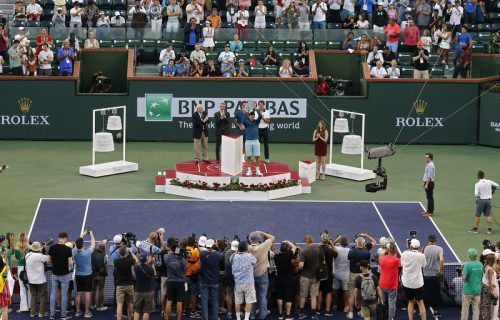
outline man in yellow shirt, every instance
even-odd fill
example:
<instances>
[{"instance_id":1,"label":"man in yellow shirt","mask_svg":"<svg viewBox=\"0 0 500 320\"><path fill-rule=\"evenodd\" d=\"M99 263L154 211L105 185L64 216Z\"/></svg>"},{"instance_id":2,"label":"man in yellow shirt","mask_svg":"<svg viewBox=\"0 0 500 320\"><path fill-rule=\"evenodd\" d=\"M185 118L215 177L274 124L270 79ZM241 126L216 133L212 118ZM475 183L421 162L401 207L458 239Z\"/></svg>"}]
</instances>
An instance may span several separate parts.
<instances>
[{"instance_id":1,"label":"man in yellow shirt","mask_svg":"<svg viewBox=\"0 0 500 320\"><path fill-rule=\"evenodd\" d=\"M215 7L212 11L211 15L207 17L207 20L211 22L211 26L214 28L220 28L221 26L221 19L216 8Z\"/></svg>"}]
</instances>

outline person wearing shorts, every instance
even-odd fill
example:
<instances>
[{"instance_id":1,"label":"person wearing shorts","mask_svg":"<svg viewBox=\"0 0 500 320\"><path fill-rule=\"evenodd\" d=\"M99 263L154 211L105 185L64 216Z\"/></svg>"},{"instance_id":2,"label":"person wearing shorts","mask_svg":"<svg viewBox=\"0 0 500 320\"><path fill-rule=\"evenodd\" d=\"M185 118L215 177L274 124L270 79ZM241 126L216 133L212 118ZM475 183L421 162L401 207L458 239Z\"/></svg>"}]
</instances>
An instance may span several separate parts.
<instances>
[{"instance_id":1,"label":"person wearing shorts","mask_svg":"<svg viewBox=\"0 0 500 320\"><path fill-rule=\"evenodd\" d=\"M256 165L255 174L258 176L262 176L262 174L259 167L260 163L260 153L259 130L259 124L262 117L260 111L256 110L248 113L248 118L243 120L240 130L246 130L246 135L245 150L247 169L246 176L252 176L252 171L251 167L252 163L252 156L254 156Z\"/></svg>"},{"instance_id":2,"label":"person wearing shorts","mask_svg":"<svg viewBox=\"0 0 500 320\"><path fill-rule=\"evenodd\" d=\"M278 308L279 318L292 319L291 314L292 303L294 300L295 295L293 279L294 265L296 261L296 256L295 254L297 250L296 246L292 243L288 241L282 241L280 247L280 252L274 256L274 260L277 270L276 296ZM283 315L283 302L285 302L286 316Z\"/></svg>"},{"instance_id":3,"label":"person wearing shorts","mask_svg":"<svg viewBox=\"0 0 500 320\"><path fill-rule=\"evenodd\" d=\"M116 311L117 319L121 319L123 314L123 304L127 302L127 315L130 320L133 316L134 292L134 279L132 273L132 268L138 260L132 249L122 245L118 250L120 258L114 260L114 271L116 290L116 301L117 307Z\"/></svg>"},{"instance_id":4,"label":"person wearing shorts","mask_svg":"<svg viewBox=\"0 0 500 320\"><path fill-rule=\"evenodd\" d=\"M325 310L324 314L328 317L333 316L332 309L331 311L332 303L333 275L333 261L338 255L336 249L333 245L333 240L331 240L329 235L327 232L323 232L320 236L321 238L320 251L322 252L325 262L325 263L328 268L328 279L320 281L319 287L318 304L318 308L320 310L324 300Z\"/></svg>"},{"instance_id":5,"label":"person wearing shorts","mask_svg":"<svg viewBox=\"0 0 500 320\"><path fill-rule=\"evenodd\" d=\"M255 264L257 260L248 250L248 245L247 241L241 241L238 245L238 252L232 256L231 268L234 277L235 285L234 289L235 303L236 319L241 320L241 307L244 302L245 304L245 320L249 320L253 304L257 302L256 295L253 272Z\"/></svg>"},{"instance_id":6,"label":"person wearing shorts","mask_svg":"<svg viewBox=\"0 0 500 320\"><path fill-rule=\"evenodd\" d=\"M377 277L371 273L370 269L369 260L361 260L359 263L361 271L360 275L357 276L355 280L355 296L360 296L359 303L362 317L367 320L376 318L377 300L382 301L382 296L381 291L379 286L379 282ZM364 279L369 278L367 277L371 277L373 282L373 288L376 292L376 296L372 299L367 297L363 297L363 289L362 284Z\"/></svg>"},{"instance_id":7,"label":"person wearing shorts","mask_svg":"<svg viewBox=\"0 0 500 320\"><path fill-rule=\"evenodd\" d=\"M498 188L499 184L491 180L485 179L485 173L481 170L477 172L477 177L479 180L475 185L475 191L474 193L477 199L476 204L475 216L474 223L474 227L468 232L474 233L478 233L478 227L480 222L480 218L482 214L486 217L488 226L487 235L492 233L493 218L491 215L491 199L493 194L492 190Z\"/></svg>"},{"instance_id":8,"label":"person wearing shorts","mask_svg":"<svg viewBox=\"0 0 500 320\"><path fill-rule=\"evenodd\" d=\"M307 298L310 297L311 301L311 320L318 320L317 305L317 299L319 292L319 281L317 276L317 272L322 262L323 258L318 247L314 245L314 241L312 235L306 235L304 239L305 249L301 252L299 266L302 271L300 281L300 289L299 318L302 319L306 317L304 310L305 303Z\"/></svg>"},{"instance_id":9,"label":"person wearing shorts","mask_svg":"<svg viewBox=\"0 0 500 320\"><path fill-rule=\"evenodd\" d=\"M334 267L333 282L332 286L334 291L333 294L333 301L337 301L337 295L338 290L341 290L343 294L344 308L344 312L348 312L349 308L348 307L349 299L348 288L349 266L348 254L350 250L348 246L349 242L347 237L343 236L339 236L333 242L340 245L336 247L338 255L334 260Z\"/></svg>"},{"instance_id":10,"label":"person wearing shorts","mask_svg":"<svg viewBox=\"0 0 500 320\"><path fill-rule=\"evenodd\" d=\"M133 307L134 311L134 319L140 319L141 314L144 320L149 319L149 315L155 311L155 288L157 272L155 266L155 256L149 255L143 255L141 258L140 264L136 264L134 267L135 280L134 305Z\"/></svg>"},{"instance_id":11,"label":"person wearing shorts","mask_svg":"<svg viewBox=\"0 0 500 320\"><path fill-rule=\"evenodd\" d=\"M82 315L80 308L81 297L84 292L85 298L85 307L84 316L88 318L92 317L90 310L92 286L92 265L91 261L93 252L95 247L95 239L91 229L86 229L80 238L75 241L76 248L73 249L73 258L75 262L75 281L77 292L75 304L76 304L76 315L77 317ZM90 235L91 239L91 244L89 248L84 249L84 242L83 237L86 235Z\"/></svg>"},{"instance_id":12,"label":"person wearing shorts","mask_svg":"<svg viewBox=\"0 0 500 320\"><path fill-rule=\"evenodd\" d=\"M180 255L175 253L177 248L179 245L178 241L173 241L169 246L171 251L166 255L164 257L164 263L166 267L168 278L166 282L167 290L167 301L165 311L165 319L168 319L172 308L172 303L176 302L176 316L178 320L182 319L182 312L183 304L186 294L186 278L185 274L186 270L186 260Z\"/></svg>"},{"instance_id":13,"label":"person wearing shorts","mask_svg":"<svg viewBox=\"0 0 500 320\"><path fill-rule=\"evenodd\" d=\"M410 246L409 250L404 251L401 257L402 273L401 279L408 302L408 315L409 319L413 319L414 313L414 304L417 303L422 319L426 319L426 312L425 305L423 300L424 292L423 288L424 282L422 270L426 264L426 258L423 253L419 252L420 242L415 238L410 241Z\"/></svg>"}]
</instances>

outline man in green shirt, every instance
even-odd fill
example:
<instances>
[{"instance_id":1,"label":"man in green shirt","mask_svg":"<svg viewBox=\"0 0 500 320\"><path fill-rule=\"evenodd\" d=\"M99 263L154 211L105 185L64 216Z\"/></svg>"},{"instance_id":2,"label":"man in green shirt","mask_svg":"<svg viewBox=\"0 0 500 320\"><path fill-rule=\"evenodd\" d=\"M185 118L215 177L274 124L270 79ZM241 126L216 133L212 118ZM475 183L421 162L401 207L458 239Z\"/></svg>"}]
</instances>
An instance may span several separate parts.
<instances>
[{"instance_id":1,"label":"man in green shirt","mask_svg":"<svg viewBox=\"0 0 500 320\"><path fill-rule=\"evenodd\" d=\"M483 270L482 264L477 259L478 251L473 248L468 249L469 256L471 261L464 265L462 273L462 279L464 282L462 294L462 301L461 320L467 320L469 317L469 308L472 304L472 320L479 320L479 308L481 289L481 282Z\"/></svg>"}]
</instances>

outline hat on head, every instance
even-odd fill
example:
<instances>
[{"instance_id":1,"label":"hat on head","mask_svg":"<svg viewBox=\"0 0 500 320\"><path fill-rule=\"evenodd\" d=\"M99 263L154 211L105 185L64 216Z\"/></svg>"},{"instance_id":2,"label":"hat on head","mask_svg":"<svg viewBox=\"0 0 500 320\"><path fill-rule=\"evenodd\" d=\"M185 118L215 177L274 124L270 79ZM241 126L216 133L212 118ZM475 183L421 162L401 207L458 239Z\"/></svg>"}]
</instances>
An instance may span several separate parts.
<instances>
[{"instance_id":1,"label":"hat on head","mask_svg":"<svg viewBox=\"0 0 500 320\"><path fill-rule=\"evenodd\" d=\"M205 246L207 247L205 248L212 248L214 246L215 242L213 239L208 239Z\"/></svg>"},{"instance_id":2,"label":"hat on head","mask_svg":"<svg viewBox=\"0 0 500 320\"><path fill-rule=\"evenodd\" d=\"M105 13L101 11L99 14L100 15L104 15Z\"/></svg>"},{"instance_id":3,"label":"hat on head","mask_svg":"<svg viewBox=\"0 0 500 320\"><path fill-rule=\"evenodd\" d=\"M35 252L41 251L42 247L41 243L39 242L33 242L31 246L31 250Z\"/></svg>"},{"instance_id":4,"label":"hat on head","mask_svg":"<svg viewBox=\"0 0 500 320\"><path fill-rule=\"evenodd\" d=\"M417 44L417 46L422 46L423 44L423 42L422 41L418 41Z\"/></svg>"},{"instance_id":5,"label":"hat on head","mask_svg":"<svg viewBox=\"0 0 500 320\"><path fill-rule=\"evenodd\" d=\"M116 235L113 238L113 243L117 244L121 243L122 239L122 235L118 235L120 234Z\"/></svg>"},{"instance_id":6,"label":"hat on head","mask_svg":"<svg viewBox=\"0 0 500 320\"><path fill-rule=\"evenodd\" d=\"M386 237L382 236L381 238L380 236L379 242L381 246L381 247L385 248L387 243L389 243L389 241Z\"/></svg>"},{"instance_id":7,"label":"hat on head","mask_svg":"<svg viewBox=\"0 0 500 320\"><path fill-rule=\"evenodd\" d=\"M420 243L418 239L412 239L410 242L410 246L413 248L418 249L416 248L420 248Z\"/></svg>"},{"instance_id":8,"label":"hat on head","mask_svg":"<svg viewBox=\"0 0 500 320\"><path fill-rule=\"evenodd\" d=\"M238 249L239 242L237 240L233 240L231 243L231 250L235 251L239 250Z\"/></svg>"},{"instance_id":9,"label":"hat on head","mask_svg":"<svg viewBox=\"0 0 500 320\"><path fill-rule=\"evenodd\" d=\"M18 30L23 31L21 30L25 30L25 28L21 26L21 27L18 28Z\"/></svg>"},{"instance_id":10,"label":"hat on head","mask_svg":"<svg viewBox=\"0 0 500 320\"><path fill-rule=\"evenodd\" d=\"M476 257L478 255L478 251L474 248L469 248L468 251L469 256L474 257Z\"/></svg>"},{"instance_id":11,"label":"hat on head","mask_svg":"<svg viewBox=\"0 0 500 320\"><path fill-rule=\"evenodd\" d=\"M364 259L359 261L359 266L362 267L369 267L369 261Z\"/></svg>"},{"instance_id":12,"label":"hat on head","mask_svg":"<svg viewBox=\"0 0 500 320\"><path fill-rule=\"evenodd\" d=\"M482 253L483 256L487 256L493 254L495 254L495 252L493 252L493 251L489 249L485 249Z\"/></svg>"},{"instance_id":13,"label":"hat on head","mask_svg":"<svg viewBox=\"0 0 500 320\"><path fill-rule=\"evenodd\" d=\"M238 63L239 62L245 62L245 60L243 59L239 59Z\"/></svg>"},{"instance_id":14,"label":"hat on head","mask_svg":"<svg viewBox=\"0 0 500 320\"><path fill-rule=\"evenodd\" d=\"M205 247L207 243L207 239L208 241L207 237L203 236L201 236L198 241L198 245L201 247Z\"/></svg>"},{"instance_id":15,"label":"hat on head","mask_svg":"<svg viewBox=\"0 0 500 320\"><path fill-rule=\"evenodd\" d=\"M115 11L114 15L115 13L115 16L120 16L120 12L119 11Z\"/></svg>"}]
</instances>

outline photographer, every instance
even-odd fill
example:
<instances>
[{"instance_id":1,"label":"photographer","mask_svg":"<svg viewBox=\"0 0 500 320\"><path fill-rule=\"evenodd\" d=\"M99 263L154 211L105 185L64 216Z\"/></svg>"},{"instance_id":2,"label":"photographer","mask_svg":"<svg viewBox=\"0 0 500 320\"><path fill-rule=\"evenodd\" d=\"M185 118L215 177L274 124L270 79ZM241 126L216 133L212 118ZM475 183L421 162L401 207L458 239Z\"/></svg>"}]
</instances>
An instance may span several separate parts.
<instances>
[{"instance_id":1,"label":"photographer","mask_svg":"<svg viewBox=\"0 0 500 320\"><path fill-rule=\"evenodd\" d=\"M281 242L280 248L280 252L274 256L274 260L277 270L277 280L276 287L277 295L278 317L287 319L288 320L292 319L291 313L292 303L295 297L293 285L293 272L297 262L296 255L298 248L291 242L286 240ZM285 302L285 309L286 315L283 314L283 302Z\"/></svg>"},{"instance_id":2,"label":"photographer","mask_svg":"<svg viewBox=\"0 0 500 320\"><path fill-rule=\"evenodd\" d=\"M479 170L476 177L480 180L475 184L474 196L477 198L476 203L476 209L475 213L474 226L469 232L474 233L478 233L478 228L480 221L481 213L486 217L488 226L487 235L492 233L493 218L491 214L491 199L493 194L493 190L499 187L499 184L491 180L485 179L485 174L483 171Z\"/></svg>"},{"instance_id":3,"label":"photographer","mask_svg":"<svg viewBox=\"0 0 500 320\"><path fill-rule=\"evenodd\" d=\"M215 243L214 239L208 239L206 245L207 250L200 251L201 273L200 281L201 291L201 299L202 315L204 320L218 320L219 302L219 291L220 269L220 265L223 261L223 257ZM211 309L209 314L209 301L211 301Z\"/></svg>"},{"instance_id":4,"label":"photographer","mask_svg":"<svg viewBox=\"0 0 500 320\"><path fill-rule=\"evenodd\" d=\"M165 311L165 319L168 320L172 307L172 303L176 302L176 316L177 320L181 320L183 311L183 302L185 297L186 271L186 261L180 253L179 242L176 240L169 244L170 251L164 258L164 264L166 265L168 277L166 284L167 288L167 301Z\"/></svg>"},{"instance_id":5,"label":"photographer","mask_svg":"<svg viewBox=\"0 0 500 320\"><path fill-rule=\"evenodd\" d=\"M433 317L440 317L441 315L439 311L441 304L441 278L443 274L444 263L443 250L440 246L436 245L437 240L435 235L432 234L428 236L428 244L423 251L427 262L423 270L424 280L424 284L425 304L433 309L434 312Z\"/></svg>"},{"instance_id":6,"label":"photographer","mask_svg":"<svg viewBox=\"0 0 500 320\"><path fill-rule=\"evenodd\" d=\"M91 306L98 311L103 311L107 310L107 307L103 305L104 301L104 290L105 280L107 276L107 270L108 256L106 253L106 246L108 239L102 240L92 254L91 258L92 268L92 289Z\"/></svg>"},{"instance_id":7,"label":"photographer","mask_svg":"<svg viewBox=\"0 0 500 320\"><path fill-rule=\"evenodd\" d=\"M125 246L129 248L130 248L132 253L137 254L138 250L134 243L135 235L130 232L125 233L127 234L119 235L115 235L113 238L113 243L110 247L109 249L109 253L110 259L114 262L115 260L120 258L120 254L119 250L121 246ZM126 255L129 255L128 251L126 251Z\"/></svg>"},{"instance_id":8,"label":"photographer","mask_svg":"<svg viewBox=\"0 0 500 320\"><path fill-rule=\"evenodd\" d=\"M344 311L347 312L349 303L348 283L349 273L350 273L349 266L350 268L348 256L350 249L348 246L349 245L349 241L347 237L342 235L338 235L336 239L334 240L334 244L339 244L339 246L336 246L337 256L334 260L332 269L333 270L333 285L332 285L334 292L333 301L338 301L336 294L338 291L343 293L343 299Z\"/></svg>"},{"instance_id":9,"label":"photographer","mask_svg":"<svg viewBox=\"0 0 500 320\"><path fill-rule=\"evenodd\" d=\"M75 278L77 290L76 301L76 312L75 316L82 316L81 308L81 296L83 292L85 295L85 311L84 316L87 318L92 317L90 310L91 295L92 289L92 256L95 246L95 238L91 229L87 228L84 232L75 242L76 246L73 250L73 257L75 264ZM86 235L90 235L91 241L91 246L84 250L84 241L83 237Z\"/></svg>"},{"instance_id":10,"label":"photographer","mask_svg":"<svg viewBox=\"0 0 500 320\"><path fill-rule=\"evenodd\" d=\"M415 301L418 305L420 315L422 319L426 319L426 311L423 299L424 293L423 287L424 283L422 271L426 264L426 259L424 253L419 252L420 242L414 238L410 241L408 250L404 251L401 258L402 272L401 280L404 288L406 297L408 301L408 306L407 308L409 320L413 320L414 316Z\"/></svg>"},{"instance_id":11,"label":"photographer","mask_svg":"<svg viewBox=\"0 0 500 320\"><path fill-rule=\"evenodd\" d=\"M132 268L139 260L132 250L133 248L122 245L118 250L120 257L114 261L114 271L116 291L116 300L117 306L116 313L117 319L122 319L123 314L123 304L127 302L127 315L129 320L133 319L134 290L134 278L132 274Z\"/></svg>"},{"instance_id":12,"label":"photographer","mask_svg":"<svg viewBox=\"0 0 500 320\"><path fill-rule=\"evenodd\" d=\"M328 279L320 281L318 301L318 310L321 310L322 306L323 298L324 295L325 309L325 316L333 316L333 311L331 310L332 304L333 273L333 263L334 259L339 255L328 232L325 231L320 235L321 241L319 248L322 253L324 257L324 262L328 269Z\"/></svg>"},{"instance_id":13,"label":"photographer","mask_svg":"<svg viewBox=\"0 0 500 320\"><path fill-rule=\"evenodd\" d=\"M232 257L238 250L239 240L238 242L237 237L234 238L236 239L232 241L229 248L223 253L224 257L224 274L223 278L224 292L226 297L227 311L227 316L226 314L227 319L232 319L233 312L234 290L235 283L232 271Z\"/></svg>"},{"instance_id":14,"label":"photographer","mask_svg":"<svg viewBox=\"0 0 500 320\"><path fill-rule=\"evenodd\" d=\"M28 277L29 289L31 295L30 312L30 317L46 317L49 315L46 311L47 293L47 282L45 274L45 263L49 261L50 257L42 253L43 246L38 242L34 242L31 246L31 251L26 254L24 259L25 263L25 270ZM36 303L39 298L39 312L36 314Z\"/></svg>"},{"instance_id":15,"label":"photographer","mask_svg":"<svg viewBox=\"0 0 500 320\"><path fill-rule=\"evenodd\" d=\"M134 266L135 282L134 305L133 307L134 311L134 319L139 320L141 315L143 320L149 320L149 315L155 311L155 285L157 273L155 266L155 255L144 256L143 254L139 263Z\"/></svg>"}]
</instances>

